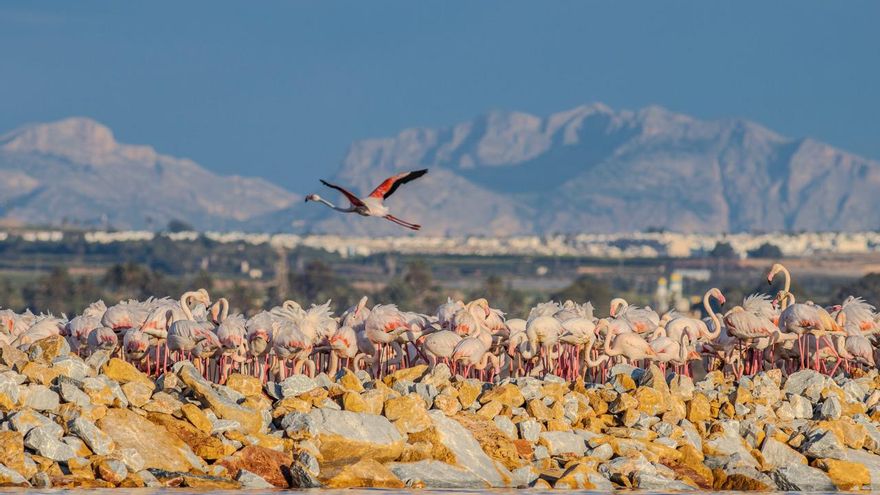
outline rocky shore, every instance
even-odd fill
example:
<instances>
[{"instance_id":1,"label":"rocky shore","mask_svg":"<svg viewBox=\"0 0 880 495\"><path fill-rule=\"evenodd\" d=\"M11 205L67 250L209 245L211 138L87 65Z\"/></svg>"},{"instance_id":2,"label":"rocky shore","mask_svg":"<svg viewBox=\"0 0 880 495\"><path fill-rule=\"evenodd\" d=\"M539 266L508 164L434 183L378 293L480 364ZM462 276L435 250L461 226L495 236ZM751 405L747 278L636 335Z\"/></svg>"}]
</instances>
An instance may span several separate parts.
<instances>
[{"instance_id":1,"label":"rocky shore","mask_svg":"<svg viewBox=\"0 0 880 495\"><path fill-rule=\"evenodd\" d=\"M64 338L42 339L25 351L5 346L0 352L0 486L69 487L144 487L180 486L198 488L324 487L443 488L534 487L563 489L730 490L826 491L880 488L880 377L876 371L834 379L807 369L786 377L777 369L736 381L715 371L696 383L686 376L663 376L655 366L645 370L618 364L605 384L568 383L557 377L519 378L494 385L452 376L446 366L405 368L379 380L346 370L334 377L298 375L264 386L254 377L232 374L225 387L205 381L191 364L183 361L155 381L120 359L99 352L84 360L71 353Z\"/></svg>"}]
</instances>

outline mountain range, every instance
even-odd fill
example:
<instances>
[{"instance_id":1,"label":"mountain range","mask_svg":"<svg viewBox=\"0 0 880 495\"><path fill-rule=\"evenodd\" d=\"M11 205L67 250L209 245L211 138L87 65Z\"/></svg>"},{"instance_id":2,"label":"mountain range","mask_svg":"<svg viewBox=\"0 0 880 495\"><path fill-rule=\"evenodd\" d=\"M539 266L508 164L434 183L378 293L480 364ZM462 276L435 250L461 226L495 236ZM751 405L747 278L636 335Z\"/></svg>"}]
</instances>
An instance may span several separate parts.
<instances>
[{"instance_id":1,"label":"mountain range","mask_svg":"<svg viewBox=\"0 0 880 495\"><path fill-rule=\"evenodd\" d=\"M635 111L613 109L596 103L543 117L520 112L497 111L450 127L405 129L393 137L361 140L351 145L336 173L327 179L365 195L384 178L404 170L430 168L428 175L400 188L387 202L398 217L423 225L423 232L434 234L484 234L488 235L634 231L657 228L685 232L717 232L795 230L840 231L880 229L880 164L811 139L790 139L746 119L702 120L654 106ZM28 223L59 223L63 218L85 220L102 217L118 227L143 227L146 215L159 222L178 217L200 228L214 228L364 235L405 234L401 228L384 220L339 214L260 179L216 176L191 161L157 154L151 147L117 144L108 128L87 119L78 118L17 129L0 138L0 216ZM345 203L336 193L317 184L310 190L335 201Z\"/></svg>"}]
</instances>

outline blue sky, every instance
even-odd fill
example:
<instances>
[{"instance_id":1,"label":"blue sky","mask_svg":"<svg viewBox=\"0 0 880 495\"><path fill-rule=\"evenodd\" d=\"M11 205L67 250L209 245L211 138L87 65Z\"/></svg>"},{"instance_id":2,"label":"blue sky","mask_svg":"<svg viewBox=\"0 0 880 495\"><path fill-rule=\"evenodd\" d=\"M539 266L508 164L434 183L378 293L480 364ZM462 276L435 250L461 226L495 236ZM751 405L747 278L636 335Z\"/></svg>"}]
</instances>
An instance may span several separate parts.
<instances>
[{"instance_id":1,"label":"blue sky","mask_svg":"<svg viewBox=\"0 0 880 495\"><path fill-rule=\"evenodd\" d=\"M188 157L217 172L264 176L296 192L312 190L318 177L333 175L351 140L395 134L404 127L449 125L493 109L513 109L545 114L598 100L618 109L657 104L702 118L747 117L789 136L809 136L878 160L880 153L880 1L593 2L451 1L390 1L251 2L189 1L185 2L7 1L0 4L0 133L26 123L84 114L109 125L121 141L152 145L165 154Z\"/></svg>"}]
</instances>

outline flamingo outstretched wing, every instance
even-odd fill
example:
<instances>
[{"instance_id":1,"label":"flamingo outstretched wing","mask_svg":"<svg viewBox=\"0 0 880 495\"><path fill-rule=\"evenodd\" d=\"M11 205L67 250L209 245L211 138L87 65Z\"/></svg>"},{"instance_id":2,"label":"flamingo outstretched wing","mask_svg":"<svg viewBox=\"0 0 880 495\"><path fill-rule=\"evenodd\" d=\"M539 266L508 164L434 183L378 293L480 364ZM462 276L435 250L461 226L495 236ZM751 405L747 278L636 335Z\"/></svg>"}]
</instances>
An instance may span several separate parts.
<instances>
[{"instance_id":1,"label":"flamingo outstretched wing","mask_svg":"<svg viewBox=\"0 0 880 495\"><path fill-rule=\"evenodd\" d=\"M397 189L401 185L416 179L426 174L429 171L426 169L405 172L388 178L374 190L370 193L370 197L381 199L386 199L392 195Z\"/></svg>"},{"instance_id":2,"label":"flamingo outstretched wing","mask_svg":"<svg viewBox=\"0 0 880 495\"><path fill-rule=\"evenodd\" d=\"M342 187L329 183L323 179L319 181L326 186L336 190L342 193L349 201L352 205L357 206L364 206L364 203L356 196Z\"/></svg>"}]
</instances>

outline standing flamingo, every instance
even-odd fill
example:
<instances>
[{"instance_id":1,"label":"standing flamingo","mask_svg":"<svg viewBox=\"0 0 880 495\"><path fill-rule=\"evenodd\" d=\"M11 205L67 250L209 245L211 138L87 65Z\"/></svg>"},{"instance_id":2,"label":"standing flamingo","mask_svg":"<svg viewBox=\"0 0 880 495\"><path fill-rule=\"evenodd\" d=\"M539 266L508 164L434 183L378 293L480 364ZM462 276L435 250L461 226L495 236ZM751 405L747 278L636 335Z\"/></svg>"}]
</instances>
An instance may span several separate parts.
<instances>
[{"instance_id":1,"label":"standing flamingo","mask_svg":"<svg viewBox=\"0 0 880 495\"><path fill-rule=\"evenodd\" d=\"M392 215L384 204L384 200L391 196L401 185L414 180L426 174L428 169L419 170L401 173L388 178L384 181L365 198L360 198L342 187L321 180L322 184L340 192L347 198L350 204L348 208L338 207L316 194L306 195L305 202L312 201L321 203L337 211L348 213L356 213L363 216L371 216L383 218L409 229L418 231L422 226L404 221Z\"/></svg>"}]
</instances>

